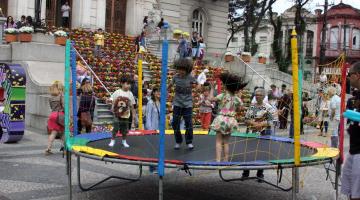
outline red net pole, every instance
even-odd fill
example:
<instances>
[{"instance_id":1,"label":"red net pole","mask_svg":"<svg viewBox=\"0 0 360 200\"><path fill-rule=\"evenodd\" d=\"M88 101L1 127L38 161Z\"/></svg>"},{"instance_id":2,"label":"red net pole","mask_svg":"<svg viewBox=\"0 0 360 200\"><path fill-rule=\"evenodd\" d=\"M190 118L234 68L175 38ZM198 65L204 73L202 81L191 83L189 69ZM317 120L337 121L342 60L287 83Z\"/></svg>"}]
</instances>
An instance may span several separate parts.
<instances>
[{"instance_id":1,"label":"red net pole","mask_svg":"<svg viewBox=\"0 0 360 200\"><path fill-rule=\"evenodd\" d=\"M343 114L345 111L346 107L345 103L346 99L346 88L347 70L349 66L349 64L344 62L342 67L341 76L342 83L341 84L341 108L340 127L339 144L340 156L340 160L341 164L343 162L344 154L344 137L345 127Z\"/></svg>"}]
</instances>

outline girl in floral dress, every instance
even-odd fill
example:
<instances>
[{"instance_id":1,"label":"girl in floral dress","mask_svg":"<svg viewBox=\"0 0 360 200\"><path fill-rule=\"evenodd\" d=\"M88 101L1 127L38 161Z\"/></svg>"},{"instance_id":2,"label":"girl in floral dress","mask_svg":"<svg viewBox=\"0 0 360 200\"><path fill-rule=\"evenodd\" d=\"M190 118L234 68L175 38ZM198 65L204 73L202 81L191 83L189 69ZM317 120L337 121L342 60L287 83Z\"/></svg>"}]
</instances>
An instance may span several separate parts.
<instances>
[{"instance_id":1,"label":"girl in floral dress","mask_svg":"<svg viewBox=\"0 0 360 200\"><path fill-rule=\"evenodd\" d=\"M242 102L240 98L236 94L238 91L243 89L248 83L244 83L243 78L229 73L223 73L220 77L222 82L225 87L226 91L222 93L217 96L212 98L212 101L217 101L219 106L219 110L218 114L211 125L211 129L216 132L216 161L219 162L221 161L222 154L224 151L224 157L223 161L229 161L229 139L232 132L238 131L238 123L235 117L237 112L241 111ZM213 96L213 87L210 95Z\"/></svg>"}]
</instances>

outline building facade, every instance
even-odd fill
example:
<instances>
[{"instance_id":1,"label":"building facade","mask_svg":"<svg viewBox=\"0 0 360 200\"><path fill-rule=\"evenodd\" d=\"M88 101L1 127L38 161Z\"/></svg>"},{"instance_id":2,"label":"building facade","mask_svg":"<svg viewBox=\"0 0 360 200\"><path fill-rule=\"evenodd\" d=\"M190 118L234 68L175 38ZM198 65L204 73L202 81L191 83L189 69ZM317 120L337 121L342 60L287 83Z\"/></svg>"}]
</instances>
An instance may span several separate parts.
<instances>
[{"instance_id":1,"label":"building facade","mask_svg":"<svg viewBox=\"0 0 360 200\"><path fill-rule=\"evenodd\" d=\"M340 3L340 4L333 6L328 10L326 19L327 23L326 39L325 46L326 46L325 57L326 63L329 63L335 60L339 57L339 55L345 52L346 62L351 63L355 62L360 60L360 10L354 8L350 5ZM317 63L319 63L321 40L323 20L323 15L320 10L317 10L318 26L316 49L316 53ZM317 70L318 74L323 69L318 68Z\"/></svg>"},{"instance_id":2,"label":"building facade","mask_svg":"<svg viewBox=\"0 0 360 200\"><path fill-rule=\"evenodd\" d=\"M301 49L302 54L301 56L302 60L301 60L304 71L305 78L310 80L312 78L315 64L315 60L316 50L315 45L317 41L316 35L317 29L316 16L309 11L303 8L302 15L306 23L306 29L302 37L300 37L298 42ZM272 44L274 41L274 29L270 22L269 18L267 17L262 20L260 27L256 35L256 42L258 45L258 53L262 53L266 54L269 58L270 63L274 62ZM280 38L276 38L277 42L279 42L282 50L283 56L286 57L290 50L290 43L291 31L295 26L294 24L296 8L293 6L286 10L281 15L282 24ZM243 31L238 32L229 44L228 50L234 52L242 52L244 45L244 35ZM277 13L274 13L274 17L277 17Z\"/></svg>"},{"instance_id":3,"label":"building facade","mask_svg":"<svg viewBox=\"0 0 360 200\"><path fill-rule=\"evenodd\" d=\"M189 32L198 31L205 39L207 46L208 52L219 53L225 51L227 31L227 22L229 5L227 0L42 0L0 0L0 6L4 7L3 10L5 15L10 15L17 19L23 15L35 17L35 11L41 9L41 19L45 19L46 23L51 26L60 26L62 18L61 13L61 6L67 1L69 2L71 8L70 19L70 24L71 28L77 28L79 27L93 29L101 28L111 32L118 32L124 34L135 36L141 33L143 26L143 17L149 16L150 23L157 24L161 17L169 23L171 30L178 29Z\"/></svg>"}]
</instances>

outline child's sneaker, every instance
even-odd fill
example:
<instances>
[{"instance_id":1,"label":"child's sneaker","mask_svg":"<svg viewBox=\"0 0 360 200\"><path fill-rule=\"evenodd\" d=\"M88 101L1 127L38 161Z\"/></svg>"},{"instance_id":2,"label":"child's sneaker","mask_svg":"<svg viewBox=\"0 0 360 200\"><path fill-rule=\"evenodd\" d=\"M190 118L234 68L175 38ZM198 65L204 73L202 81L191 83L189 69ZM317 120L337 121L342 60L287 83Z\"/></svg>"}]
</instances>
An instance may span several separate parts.
<instances>
[{"instance_id":1,"label":"child's sneaker","mask_svg":"<svg viewBox=\"0 0 360 200\"><path fill-rule=\"evenodd\" d=\"M180 144L178 143L176 143L174 147L175 151L176 150L180 149Z\"/></svg>"},{"instance_id":2,"label":"child's sneaker","mask_svg":"<svg viewBox=\"0 0 360 200\"><path fill-rule=\"evenodd\" d=\"M122 140L122 144L125 148L129 148L130 146L127 144L126 140Z\"/></svg>"},{"instance_id":3,"label":"child's sneaker","mask_svg":"<svg viewBox=\"0 0 360 200\"><path fill-rule=\"evenodd\" d=\"M195 146L191 143L187 145L190 150L192 150L194 147Z\"/></svg>"},{"instance_id":4,"label":"child's sneaker","mask_svg":"<svg viewBox=\"0 0 360 200\"><path fill-rule=\"evenodd\" d=\"M115 144L115 140L113 139L112 138L109 144L110 147L113 147Z\"/></svg>"}]
</instances>

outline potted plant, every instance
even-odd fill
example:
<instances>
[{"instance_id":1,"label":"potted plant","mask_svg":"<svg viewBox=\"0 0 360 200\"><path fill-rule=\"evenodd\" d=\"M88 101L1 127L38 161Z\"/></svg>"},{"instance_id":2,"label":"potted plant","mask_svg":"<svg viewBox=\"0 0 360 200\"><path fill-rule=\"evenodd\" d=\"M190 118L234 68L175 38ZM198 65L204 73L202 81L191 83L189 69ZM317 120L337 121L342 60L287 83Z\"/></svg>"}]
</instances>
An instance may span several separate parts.
<instances>
[{"instance_id":1,"label":"potted plant","mask_svg":"<svg viewBox=\"0 0 360 200\"><path fill-rule=\"evenodd\" d=\"M241 55L241 59L245 62L249 63L251 60L251 53L249 52L242 52Z\"/></svg>"},{"instance_id":2,"label":"potted plant","mask_svg":"<svg viewBox=\"0 0 360 200\"><path fill-rule=\"evenodd\" d=\"M32 35L31 35L34 31L33 27L21 27L19 30L20 34L19 32L19 36L18 38L20 42L31 42L32 40Z\"/></svg>"},{"instance_id":3,"label":"potted plant","mask_svg":"<svg viewBox=\"0 0 360 200\"><path fill-rule=\"evenodd\" d=\"M65 31L59 30L54 33L55 39L55 44L62 45L64 46L66 44L67 34Z\"/></svg>"},{"instance_id":4,"label":"potted plant","mask_svg":"<svg viewBox=\"0 0 360 200\"><path fill-rule=\"evenodd\" d=\"M262 53L259 53L258 56L258 62L262 64L266 64L266 60L267 58L266 54Z\"/></svg>"},{"instance_id":5,"label":"potted plant","mask_svg":"<svg viewBox=\"0 0 360 200\"><path fill-rule=\"evenodd\" d=\"M225 59L224 57L225 61L226 62L230 62L234 61L234 55L230 52L226 52L225 55Z\"/></svg>"},{"instance_id":6,"label":"potted plant","mask_svg":"<svg viewBox=\"0 0 360 200\"><path fill-rule=\"evenodd\" d=\"M8 28L4 30L5 34L5 40L7 43L16 42L17 40L17 38L18 30L14 28Z\"/></svg>"},{"instance_id":7,"label":"potted plant","mask_svg":"<svg viewBox=\"0 0 360 200\"><path fill-rule=\"evenodd\" d=\"M173 38L175 39L179 39L181 37L182 33L182 31L178 29L175 29L173 32Z\"/></svg>"}]
</instances>

